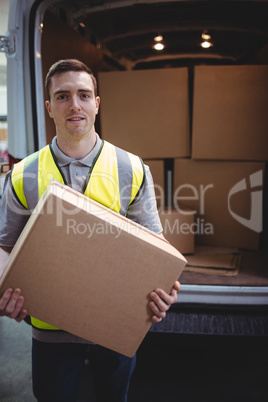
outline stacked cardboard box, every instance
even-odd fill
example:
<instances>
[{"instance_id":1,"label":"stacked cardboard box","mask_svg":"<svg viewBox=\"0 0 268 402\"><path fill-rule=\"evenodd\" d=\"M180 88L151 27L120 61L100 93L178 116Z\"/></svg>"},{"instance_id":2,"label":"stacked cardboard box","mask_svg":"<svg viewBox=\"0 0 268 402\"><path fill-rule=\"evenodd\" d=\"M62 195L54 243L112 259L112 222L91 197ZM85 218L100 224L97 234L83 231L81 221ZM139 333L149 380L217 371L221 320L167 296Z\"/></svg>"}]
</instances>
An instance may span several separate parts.
<instances>
[{"instance_id":1,"label":"stacked cardboard box","mask_svg":"<svg viewBox=\"0 0 268 402\"><path fill-rule=\"evenodd\" d=\"M190 156L190 150L188 72L188 68L177 68L173 69L164 69L98 73L101 102L100 120L102 138L145 159L184 157Z\"/></svg>"},{"instance_id":2,"label":"stacked cardboard box","mask_svg":"<svg viewBox=\"0 0 268 402\"><path fill-rule=\"evenodd\" d=\"M174 167L174 205L182 204L196 211L196 218L198 225L198 229L196 233L196 240L197 244L254 249L258 249L260 236L262 229L262 188L265 163L257 162L207 161L203 161L176 159Z\"/></svg>"},{"instance_id":3,"label":"stacked cardboard box","mask_svg":"<svg viewBox=\"0 0 268 402\"><path fill-rule=\"evenodd\" d=\"M192 136L192 158L204 160L268 161L268 115L267 111L268 97L268 66L248 66L200 66L195 68L194 73L193 127Z\"/></svg>"},{"instance_id":4,"label":"stacked cardboard box","mask_svg":"<svg viewBox=\"0 0 268 402\"><path fill-rule=\"evenodd\" d=\"M165 175L165 165L164 160L145 160L145 162L149 167L153 177L155 194L160 218L163 228L163 233L166 239L183 254L194 253L194 238L195 224L194 220L195 212L190 209L181 209L179 205L176 208L172 207L172 200L173 196L172 191L172 171L167 170ZM171 202L167 201L169 197Z\"/></svg>"},{"instance_id":5,"label":"stacked cardboard box","mask_svg":"<svg viewBox=\"0 0 268 402\"><path fill-rule=\"evenodd\" d=\"M196 229L196 225L194 220L195 216L194 211L190 209L172 208L165 208L164 210L160 210L159 214L160 218L163 228L163 233L166 239L176 248L184 255L186 255L194 253L194 237Z\"/></svg>"}]
</instances>

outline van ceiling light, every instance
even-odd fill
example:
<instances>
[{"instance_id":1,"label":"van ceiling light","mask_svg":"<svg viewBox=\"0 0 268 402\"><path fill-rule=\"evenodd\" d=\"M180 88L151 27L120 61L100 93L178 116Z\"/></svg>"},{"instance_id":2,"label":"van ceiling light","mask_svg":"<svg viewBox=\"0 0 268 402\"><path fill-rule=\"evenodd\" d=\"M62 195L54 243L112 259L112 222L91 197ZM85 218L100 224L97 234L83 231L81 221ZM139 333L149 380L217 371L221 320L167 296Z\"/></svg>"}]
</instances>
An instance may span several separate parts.
<instances>
[{"instance_id":1,"label":"van ceiling light","mask_svg":"<svg viewBox=\"0 0 268 402\"><path fill-rule=\"evenodd\" d=\"M164 49L164 45L161 43L155 43L157 44L153 45L153 48L156 50L160 51Z\"/></svg>"},{"instance_id":2,"label":"van ceiling light","mask_svg":"<svg viewBox=\"0 0 268 402\"><path fill-rule=\"evenodd\" d=\"M85 28L85 24L82 22L80 22L79 25L83 28Z\"/></svg>"},{"instance_id":3,"label":"van ceiling light","mask_svg":"<svg viewBox=\"0 0 268 402\"><path fill-rule=\"evenodd\" d=\"M209 41L211 39L211 35L209 35L207 30L205 30L203 31L201 36L204 41Z\"/></svg>"},{"instance_id":4,"label":"van ceiling light","mask_svg":"<svg viewBox=\"0 0 268 402\"><path fill-rule=\"evenodd\" d=\"M210 42L208 41L204 41L201 43L201 47L206 49L211 47L214 45Z\"/></svg>"},{"instance_id":5,"label":"van ceiling light","mask_svg":"<svg viewBox=\"0 0 268 402\"><path fill-rule=\"evenodd\" d=\"M163 40L163 36L162 35L158 35L154 37L154 41L157 42L161 42Z\"/></svg>"}]
</instances>

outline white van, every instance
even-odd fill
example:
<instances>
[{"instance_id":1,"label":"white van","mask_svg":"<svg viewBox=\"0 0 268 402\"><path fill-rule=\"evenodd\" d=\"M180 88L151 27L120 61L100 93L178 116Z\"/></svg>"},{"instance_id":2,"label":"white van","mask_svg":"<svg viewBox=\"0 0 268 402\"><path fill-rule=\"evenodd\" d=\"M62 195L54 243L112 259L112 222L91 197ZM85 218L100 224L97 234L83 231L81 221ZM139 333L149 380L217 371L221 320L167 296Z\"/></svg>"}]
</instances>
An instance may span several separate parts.
<instances>
[{"instance_id":1,"label":"white van","mask_svg":"<svg viewBox=\"0 0 268 402\"><path fill-rule=\"evenodd\" d=\"M45 111L44 78L51 63L63 58L78 58L90 66L97 77L101 99L101 108L96 127L101 137L131 152L139 154L151 168L155 180L159 206L165 217L164 223L172 241L187 241L187 246L181 250L188 260L188 265L180 278L181 286L177 303L169 314L170 319L158 325L157 330L184 333L195 333L267 335L268 277L267 194L268 128L267 108L268 98L268 1L215 2L203 1L119 0L111 1L10 0L8 31L1 41L2 49L6 51L8 87L8 151L13 160L19 160L49 143L55 134L54 128ZM173 213L178 213L178 220L172 221Z\"/></svg>"}]
</instances>

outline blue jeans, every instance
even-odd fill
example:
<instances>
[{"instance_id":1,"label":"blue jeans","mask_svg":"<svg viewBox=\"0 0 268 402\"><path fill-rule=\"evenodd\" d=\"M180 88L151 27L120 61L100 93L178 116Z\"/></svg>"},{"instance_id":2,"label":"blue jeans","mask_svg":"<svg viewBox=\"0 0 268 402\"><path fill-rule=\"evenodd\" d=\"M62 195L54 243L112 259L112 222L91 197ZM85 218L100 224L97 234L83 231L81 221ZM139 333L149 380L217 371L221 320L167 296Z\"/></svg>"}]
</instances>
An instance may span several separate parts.
<instances>
[{"instance_id":1,"label":"blue jeans","mask_svg":"<svg viewBox=\"0 0 268 402\"><path fill-rule=\"evenodd\" d=\"M39 402L75 402L78 396L80 379L84 366L86 353L88 348L86 344L54 343L50 343L40 342L33 339L32 352L33 393ZM136 362L136 356L130 358L105 348L98 345L91 345L89 358L92 363L93 383L97 402L127 402L127 395L131 376L134 370Z\"/></svg>"}]
</instances>

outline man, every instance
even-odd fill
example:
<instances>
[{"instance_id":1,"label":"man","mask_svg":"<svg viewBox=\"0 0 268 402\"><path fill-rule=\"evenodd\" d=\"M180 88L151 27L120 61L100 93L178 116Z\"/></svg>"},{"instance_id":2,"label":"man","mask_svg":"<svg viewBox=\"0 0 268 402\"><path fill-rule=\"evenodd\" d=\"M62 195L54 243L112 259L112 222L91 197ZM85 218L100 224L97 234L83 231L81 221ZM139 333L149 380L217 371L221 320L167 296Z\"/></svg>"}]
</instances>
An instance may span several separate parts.
<instances>
[{"instance_id":1,"label":"man","mask_svg":"<svg viewBox=\"0 0 268 402\"><path fill-rule=\"evenodd\" d=\"M151 175L148 167L144 167L142 161L137 157L112 145L102 141L95 131L95 119L99 109L100 99L97 95L97 87L96 80L89 68L78 60L69 59L57 62L50 69L46 78L47 101L46 108L56 127L56 136L50 145L15 165L12 171L7 174L1 206L0 237L0 276L4 269L10 252L28 219L30 212L39 200L36 194L40 196L45 189L43 178L49 176L55 177L76 190L82 192L118 212L158 233L163 232L157 211ZM126 401L131 376L135 367L136 358L129 358L97 345L92 344L71 334L56 329L48 324L32 318L33 330L33 344L32 355L34 396L41 402L67 402L76 400L79 387L79 380L83 367L86 351L90 350L90 355L94 365L93 374L97 401L122 402ZM20 289L7 289L0 301L0 315L10 317L20 322L27 316L27 312L23 307L24 299ZM169 295L159 288L150 294L151 300L149 304L152 311L152 322L158 323L166 316L166 312L176 299L180 284L176 281ZM110 199L109 191L99 191L108 188L100 175L94 175L96 167L103 169L103 178L111 175L119 196L116 201ZM127 197L120 197L120 191L131 185L131 194L126 202ZM89 192L89 184L97 176L96 189ZM114 166L118 166L118 172L112 173L116 170ZM125 182L124 188L119 187Z\"/></svg>"}]
</instances>

